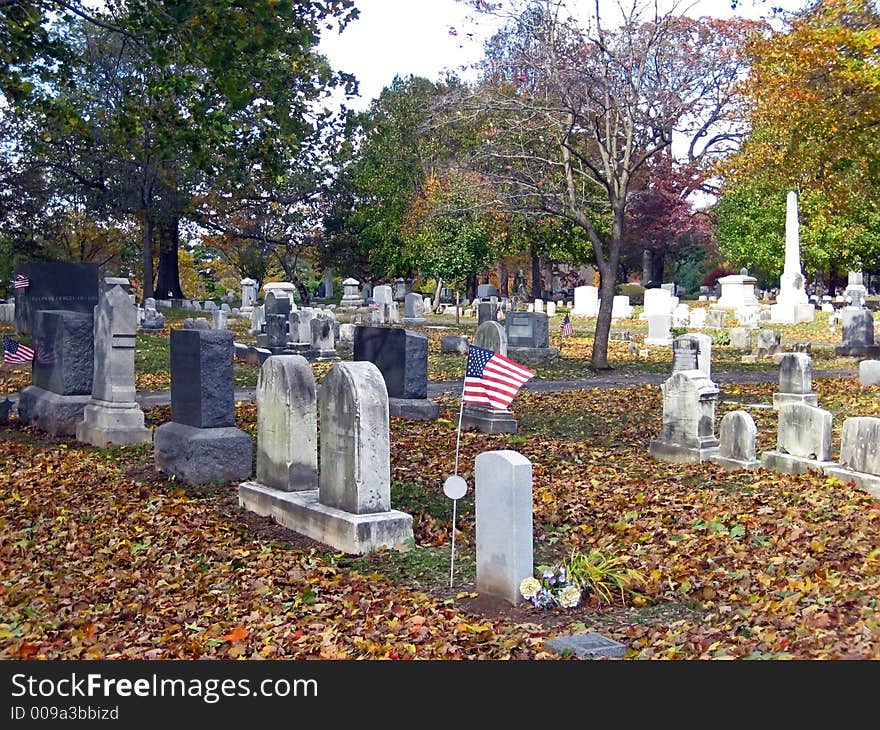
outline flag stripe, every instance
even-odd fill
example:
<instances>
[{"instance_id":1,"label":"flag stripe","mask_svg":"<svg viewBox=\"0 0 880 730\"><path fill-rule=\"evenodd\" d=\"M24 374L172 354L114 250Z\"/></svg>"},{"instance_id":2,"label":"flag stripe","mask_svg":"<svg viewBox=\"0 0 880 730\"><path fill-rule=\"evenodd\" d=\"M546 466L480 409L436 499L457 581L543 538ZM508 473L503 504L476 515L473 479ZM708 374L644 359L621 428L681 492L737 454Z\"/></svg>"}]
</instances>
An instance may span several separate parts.
<instances>
[{"instance_id":1,"label":"flag stripe","mask_svg":"<svg viewBox=\"0 0 880 730\"><path fill-rule=\"evenodd\" d=\"M505 411L523 384L534 376L534 372L495 352L475 346L470 346L468 353L462 400L466 402L490 406L493 410Z\"/></svg>"}]
</instances>

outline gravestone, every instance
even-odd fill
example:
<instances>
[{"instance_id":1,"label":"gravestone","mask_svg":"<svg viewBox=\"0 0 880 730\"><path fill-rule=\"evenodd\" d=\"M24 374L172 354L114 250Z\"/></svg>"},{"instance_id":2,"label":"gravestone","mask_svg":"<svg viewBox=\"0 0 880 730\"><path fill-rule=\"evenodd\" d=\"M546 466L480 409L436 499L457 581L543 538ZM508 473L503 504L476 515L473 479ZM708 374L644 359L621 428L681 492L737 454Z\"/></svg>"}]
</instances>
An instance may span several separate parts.
<instances>
[{"instance_id":1,"label":"gravestone","mask_svg":"<svg viewBox=\"0 0 880 730\"><path fill-rule=\"evenodd\" d=\"M674 339L672 345L673 356L672 365L672 372L676 372L684 370L694 370L698 369L698 359L699 343L692 339L686 339L680 336Z\"/></svg>"},{"instance_id":2,"label":"gravestone","mask_svg":"<svg viewBox=\"0 0 880 730\"><path fill-rule=\"evenodd\" d=\"M252 441L249 435L235 426L233 354L233 336L229 330L196 330L174 329L171 333L171 421L159 426L154 433L154 458L157 471L171 475L187 483L224 482L249 478L252 470Z\"/></svg>"},{"instance_id":3,"label":"gravestone","mask_svg":"<svg viewBox=\"0 0 880 730\"><path fill-rule=\"evenodd\" d=\"M291 298L287 292L283 290L273 288L268 290L264 298L264 313L267 320L270 315L282 315L286 320L288 316L293 308Z\"/></svg>"},{"instance_id":4,"label":"gravestone","mask_svg":"<svg viewBox=\"0 0 880 730\"><path fill-rule=\"evenodd\" d=\"M718 451L718 441L714 434L714 414L719 391L715 384L699 370L677 371L662 384L663 400L663 429L661 435L651 440L648 452L657 460L675 462L703 462Z\"/></svg>"},{"instance_id":5,"label":"gravestone","mask_svg":"<svg viewBox=\"0 0 880 730\"><path fill-rule=\"evenodd\" d=\"M813 321L815 317L815 307L809 302L805 287L805 278L802 271L800 256L800 246L797 195L796 191L788 191L786 199L784 269L780 279L780 286L775 303L770 308L770 321L788 324Z\"/></svg>"},{"instance_id":6,"label":"gravestone","mask_svg":"<svg viewBox=\"0 0 880 730\"><path fill-rule=\"evenodd\" d=\"M477 298L482 299L487 299L491 297L499 298L500 294L498 290L494 285L488 284L479 284L477 287Z\"/></svg>"},{"instance_id":7,"label":"gravestone","mask_svg":"<svg viewBox=\"0 0 880 730\"><path fill-rule=\"evenodd\" d=\"M321 362L339 360L335 347L335 339L333 325L334 319L320 312L310 321L310 348L307 354L308 359Z\"/></svg>"},{"instance_id":8,"label":"gravestone","mask_svg":"<svg viewBox=\"0 0 880 730\"><path fill-rule=\"evenodd\" d=\"M625 295L614 295L612 302L612 319L628 319L632 318L633 312L633 308L630 302L629 296Z\"/></svg>"},{"instance_id":9,"label":"gravestone","mask_svg":"<svg viewBox=\"0 0 880 730\"><path fill-rule=\"evenodd\" d=\"M591 286L579 286L574 288L574 305L571 314L575 316L593 317L597 316L599 307L599 291L597 287Z\"/></svg>"},{"instance_id":10,"label":"gravestone","mask_svg":"<svg viewBox=\"0 0 880 730\"><path fill-rule=\"evenodd\" d=\"M53 436L76 434L76 426L82 419L84 409L91 399L94 365L94 314L64 310L33 310L31 321L34 355L31 374L31 384L19 391L18 416L21 423L33 425Z\"/></svg>"},{"instance_id":11,"label":"gravestone","mask_svg":"<svg viewBox=\"0 0 880 730\"><path fill-rule=\"evenodd\" d=\"M253 307L251 314L251 323L250 334L255 335L262 333L265 327L265 311L263 305Z\"/></svg>"},{"instance_id":12,"label":"gravestone","mask_svg":"<svg viewBox=\"0 0 880 730\"><path fill-rule=\"evenodd\" d=\"M397 278L393 281L392 288L392 297L393 301L401 304L405 302L406 295L411 291L411 282L402 278Z\"/></svg>"},{"instance_id":13,"label":"gravestone","mask_svg":"<svg viewBox=\"0 0 880 730\"><path fill-rule=\"evenodd\" d=\"M27 276L29 283L27 287L12 289L15 296L15 327L17 332L23 334L33 334L35 313L42 310L67 311L85 314L91 317L99 298L98 265L91 263L26 263L15 267L13 273Z\"/></svg>"},{"instance_id":14,"label":"gravestone","mask_svg":"<svg viewBox=\"0 0 880 730\"><path fill-rule=\"evenodd\" d=\"M289 314L267 312L266 317L265 343L264 346L274 354L286 354L288 334L287 330ZM259 339L258 337L258 344L262 344ZM267 295L267 300L271 298Z\"/></svg>"},{"instance_id":15,"label":"gravestone","mask_svg":"<svg viewBox=\"0 0 880 730\"><path fill-rule=\"evenodd\" d=\"M318 489L318 470L317 401L315 379L308 361L300 355L280 355L268 358L260 368L256 393L257 417L256 481L265 486L284 491Z\"/></svg>"},{"instance_id":16,"label":"gravestone","mask_svg":"<svg viewBox=\"0 0 880 730\"><path fill-rule=\"evenodd\" d=\"M872 417L851 417L844 421L841 441L840 456L837 464L825 466L823 470L824 474L846 483L853 482L855 486L866 491L875 499L880 499L880 418Z\"/></svg>"},{"instance_id":17,"label":"gravestone","mask_svg":"<svg viewBox=\"0 0 880 730\"><path fill-rule=\"evenodd\" d=\"M748 275L731 275L719 278L718 283L722 292L713 308L727 310L734 312L740 321L757 317L757 313L761 307L754 290L757 279Z\"/></svg>"},{"instance_id":18,"label":"gravestone","mask_svg":"<svg viewBox=\"0 0 880 730\"><path fill-rule=\"evenodd\" d=\"M678 337L673 340L673 371L688 369L699 369L706 377L711 379L711 362L712 344L711 337L702 333L687 333ZM683 358L681 367L676 367L675 356L676 345L682 349L681 357ZM694 363L692 368L684 367L684 364ZM687 351L693 354L693 360Z\"/></svg>"},{"instance_id":19,"label":"gravestone","mask_svg":"<svg viewBox=\"0 0 880 730\"><path fill-rule=\"evenodd\" d=\"M424 301L421 294L411 292L406 295L404 300L405 304L405 315L403 321L403 326L424 326L427 322L424 316Z\"/></svg>"},{"instance_id":20,"label":"gravestone","mask_svg":"<svg viewBox=\"0 0 880 730\"><path fill-rule=\"evenodd\" d=\"M848 274L848 281L845 293L845 297L847 301L847 308L861 309L865 307L868 295L866 287L864 286L863 275L862 271L850 271Z\"/></svg>"},{"instance_id":21,"label":"gravestone","mask_svg":"<svg viewBox=\"0 0 880 730\"><path fill-rule=\"evenodd\" d=\"M695 328L703 328L706 324L706 309L701 307L697 307L689 311L688 326Z\"/></svg>"},{"instance_id":22,"label":"gravestone","mask_svg":"<svg viewBox=\"0 0 880 730\"><path fill-rule=\"evenodd\" d=\"M360 282L356 279L349 277L342 282L343 290L343 295L338 306L343 309L357 308L363 305L365 293L363 297L359 291Z\"/></svg>"},{"instance_id":23,"label":"gravestone","mask_svg":"<svg viewBox=\"0 0 880 730\"><path fill-rule=\"evenodd\" d=\"M730 342L731 347L747 350L751 349L751 329L747 327L734 327L729 330Z\"/></svg>"},{"instance_id":24,"label":"gravestone","mask_svg":"<svg viewBox=\"0 0 880 730\"><path fill-rule=\"evenodd\" d=\"M477 303L477 311L478 325L487 322L497 321L498 309L498 304L494 301L481 301Z\"/></svg>"},{"instance_id":25,"label":"gravestone","mask_svg":"<svg viewBox=\"0 0 880 730\"><path fill-rule=\"evenodd\" d=\"M859 364L859 381L862 386L880 385L880 360L862 360Z\"/></svg>"},{"instance_id":26,"label":"gravestone","mask_svg":"<svg viewBox=\"0 0 880 730\"><path fill-rule=\"evenodd\" d=\"M118 285L106 289L94 311L94 343L93 380L90 400L84 409L83 418L76 426L76 437L78 441L98 446L148 443L152 441L152 430L144 426L144 413L135 401L135 370L136 308L123 287Z\"/></svg>"},{"instance_id":27,"label":"gravestone","mask_svg":"<svg viewBox=\"0 0 880 730\"><path fill-rule=\"evenodd\" d=\"M388 398L384 380L377 367L369 362L340 362L333 365L324 378L319 394L320 448L318 489L286 492L253 482L239 485L239 505L264 516L271 516L282 525L346 553L355 554L371 553L381 548L401 549L413 536L411 515L390 508L390 440Z\"/></svg>"},{"instance_id":28,"label":"gravestone","mask_svg":"<svg viewBox=\"0 0 880 730\"><path fill-rule=\"evenodd\" d=\"M373 300L381 306L383 305L387 305L393 302L393 298L392 287L389 285L380 285L373 288Z\"/></svg>"},{"instance_id":29,"label":"gravestone","mask_svg":"<svg viewBox=\"0 0 880 730\"><path fill-rule=\"evenodd\" d=\"M435 420L439 415L439 405L427 399L427 366L428 342L426 334L395 328L358 326L355 332L352 357L355 362L365 361L373 363L377 367L385 382L392 416L420 420Z\"/></svg>"},{"instance_id":30,"label":"gravestone","mask_svg":"<svg viewBox=\"0 0 880 730\"><path fill-rule=\"evenodd\" d=\"M227 329L228 319L228 312L219 309L212 312L212 329L218 330Z\"/></svg>"},{"instance_id":31,"label":"gravestone","mask_svg":"<svg viewBox=\"0 0 880 730\"><path fill-rule=\"evenodd\" d=\"M448 354L467 354L469 345L467 336L461 335L449 335L441 337L440 349L441 353Z\"/></svg>"},{"instance_id":32,"label":"gravestone","mask_svg":"<svg viewBox=\"0 0 880 730\"><path fill-rule=\"evenodd\" d=\"M725 322L729 315L729 311L710 308L706 312L705 325L709 328L720 329L725 327Z\"/></svg>"},{"instance_id":33,"label":"gravestone","mask_svg":"<svg viewBox=\"0 0 880 730\"><path fill-rule=\"evenodd\" d=\"M356 325L351 323L342 323L339 327L339 337L337 343L337 347L341 347L345 349L352 349L354 340Z\"/></svg>"},{"instance_id":34,"label":"gravestone","mask_svg":"<svg viewBox=\"0 0 880 730\"><path fill-rule=\"evenodd\" d=\"M813 406L818 406L817 395L812 392L812 357L805 353L798 352L796 353L786 353L781 356L779 364L779 391L773 394L773 409L778 410L783 403L801 403Z\"/></svg>"},{"instance_id":35,"label":"gravestone","mask_svg":"<svg viewBox=\"0 0 880 730\"><path fill-rule=\"evenodd\" d=\"M830 464L832 425L832 413L814 406L800 403L783 403L778 409L777 445L776 450L764 451L761 457L762 466L775 471L792 474L801 474L813 470L821 472Z\"/></svg>"},{"instance_id":36,"label":"gravestone","mask_svg":"<svg viewBox=\"0 0 880 730\"><path fill-rule=\"evenodd\" d=\"M534 568L532 470L532 463L520 453L509 449L479 453L475 461L476 588L479 593L495 596L515 605L525 601L518 589L522 580L533 575Z\"/></svg>"},{"instance_id":37,"label":"gravestone","mask_svg":"<svg viewBox=\"0 0 880 730\"><path fill-rule=\"evenodd\" d=\"M842 345L835 347L835 352L838 356L853 357L875 357L880 355L880 345L876 345L874 341L874 329L873 314L869 309L845 308L841 311L842 329Z\"/></svg>"},{"instance_id":38,"label":"gravestone","mask_svg":"<svg viewBox=\"0 0 880 730\"><path fill-rule=\"evenodd\" d=\"M667 346L672 344L671 324L672 318L668 313L663 315L652 315L647 318L648 324L648 332L644 342L647 345L654 345Z\"/></svg>"},{"instance_id":39,"label":"gravestone","mask_svg":"<svg viewBox=\"0 0 880 730\"><path fill-rule=\"evenodd\" d=\"M775 330L761 328L757 332L757 340L754 354L759 358L764 358L773 356L781 352L781 333Z\"/></svg>"},{"instance_id":40,"label":"gravestone","mask_svg":"<svg viewBox=\"0 0 880 730\"><path fill-rule=\"evenodd\" d=\"M240 280L241 290L241 304L240 311L249 313L256 304L257 296L256 281L248 277L246 277Z\"/></svg>"},{"instance_id":41,"label":"gravestone","mask_svg":"<svg viewBox=\"0 0 880 730\"><path fill-rule=\"evenodd\" d=\"M500 354L506 357L508 353L508 345L505 329L499 322L489 321L479 325L475 331L473 341L474 345Z\"/></svg>"},{"instance_id":42,"label":"gravestone","mask_svg":"<svg viewBox=\"0 0 880 730\"><path fill-rule=\"evenodd\" d=\"M648 319L654 316L671 316L673 311L679 300L666 288L651 288L645 290L643 297L643 311L639 314L639 319Z\"/></svg>"},{"instance_id":43,"label":"gravestone","mask_svg":"<svg viewBox=\"0 0 880 730\"><path fill-rule=\"evenodd\" d=\"M757 429L753 419L747 411L741 410L736 410L726 414L721 421L719 429L719 448L718 453L710 456L710 461L728 470L737 470L741 469L750 470L758 467L762 464L756 457L756 441Z\"/></svg>"},{"instance_id":44,"label":"gravestone","mask_svg":"<svg viewBox=\"0 0 880 730\"><path fill-rule=\"evenodd\" d=\"M507 357L518 363L526 363L545 362L558 357L558 348L549 347L549 323L547 314L542 312L510 312L505 319L504 327L507 338Z\"/></svg>"}]
</instances>

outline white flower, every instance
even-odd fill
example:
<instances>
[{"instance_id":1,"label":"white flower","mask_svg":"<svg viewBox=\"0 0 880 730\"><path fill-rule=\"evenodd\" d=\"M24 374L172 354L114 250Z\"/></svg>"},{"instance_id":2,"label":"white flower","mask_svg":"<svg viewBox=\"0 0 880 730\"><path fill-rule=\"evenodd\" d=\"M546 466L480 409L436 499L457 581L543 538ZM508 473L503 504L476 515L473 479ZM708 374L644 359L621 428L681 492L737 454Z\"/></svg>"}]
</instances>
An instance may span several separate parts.
<instances>
[{"instance_id":1,"label":"white flower","mask_svg":"<svg viewBox=\"0 0 880 730\"><path fill-rule=\"evenodd\" d=\"M527 577L520 582L520 591L523 597L527 600L531 600L538 593L541 588L541 585L539 581L533 577Z\"/></svg>"},{"instance_id":2,"label":"white flower","mask_svg":"<svg viewBox=\"0 0 880 730\"><path fill-rule=\"evenodd\" d=\"M564 608L572 608L578 605L581 598L580 590L576 586L570 585L560 591L557 599L560 606Z\"/></svg>"}]
</instances>

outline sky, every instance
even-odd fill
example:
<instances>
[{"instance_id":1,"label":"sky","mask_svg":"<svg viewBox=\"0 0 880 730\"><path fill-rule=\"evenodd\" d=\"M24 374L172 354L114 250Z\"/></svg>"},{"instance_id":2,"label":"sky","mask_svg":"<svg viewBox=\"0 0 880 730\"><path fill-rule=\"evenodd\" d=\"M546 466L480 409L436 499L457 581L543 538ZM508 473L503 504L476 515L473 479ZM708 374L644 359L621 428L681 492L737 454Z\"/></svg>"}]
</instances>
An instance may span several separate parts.
<instances>
[{"instance_id":1,"label":"sky","mask_svg":"<svg viewBox=\"0 0 880 730\"><path fill-rule=\"evenodd\" d=\"M474 18L474 13L463 3L452 0L354 0L361 15L341 33L326 31L318 50L325 55L335 69L351 73L359 80L360 98L351 102L351 106L359 110L365 109L397 75L405 77L411 74L437 81L447 69L459 72L460 67L476 62L482 55L483 41L490 36L494 28L486 18ZM756 18L772 4L792 9L803 4L802 0L740 0L736 14ZM691 15L709 15L717 17L731 17L730 0L699 0L689 3ZM593 5L587 0L573 0L576 6L584 7Z\"/></svg>"}]
</instances>

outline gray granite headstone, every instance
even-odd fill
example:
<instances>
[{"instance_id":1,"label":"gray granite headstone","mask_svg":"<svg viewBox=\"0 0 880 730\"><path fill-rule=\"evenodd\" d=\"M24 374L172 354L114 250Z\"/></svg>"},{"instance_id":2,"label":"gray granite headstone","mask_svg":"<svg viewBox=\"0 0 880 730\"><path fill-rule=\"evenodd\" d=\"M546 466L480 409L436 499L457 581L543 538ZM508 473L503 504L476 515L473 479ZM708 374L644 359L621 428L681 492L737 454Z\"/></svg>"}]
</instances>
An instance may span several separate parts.
<instances>
[{"instance_id":1,"label":"gray granite headstone","mask_svg":"<svg viewBox=\"0 0 880 730\"><path fill-rule=\"evenodd\" d=\"M410 399L427 398L427 364L428 342L426 334L395 328L358 326L355 331L353 350L353 360L370 362L377 366L385 381L388 397Z\"/></svg>"},{"instance_id":2,"label":"gray granite headstone","mask_svg":"<svg viewBox=\"0 0 880 730\"><path fill-rule=\"evenodd\" d=\"M269 315L283 315L286 320L291 310L291 301L286 291L277 289L270 289L266 294L264 300L264 312L267 323Z\"/></svg>"},{"instance_id":3,"label":"gray granite headstone","mask_svg":"<svg viewBox=\"0 0 880 730\"><path fill-rule=\"evenodd\" d=\"M34 347L35 351L31 380L33 385L60 395L90 395L92 391L94 363L94 345L93 312L88 313L63 310L36 310L32 319Z\"/></svg>"},{"instance_id":4,"label":"gray granite headstone","mask_svg":"<svg viewBox=\"0 0 880 730\"><path fill-rule=\"evenodd\" d=\"M540 312L510 312L505 319L505 329L507 336L508 347L527 348L544 348L549 347L549 327L547 314Z\"/></svg>"},{"instance_id":5,"label":"gray granite headstone","mask_svg":"<svg viewBox=\"0 0 880 730\"><path fill-rule=\"evenodd\" d=\"M26 263L15 267L13 274L23 274L29 278L29 286L12 290L15 296L15 328L20 333L34 333L34 314L41 310L66 311L84 314L91 316L99 298L98 265L93 263Z\"/></svg>"},{"instance_id":6,"label":"gray granite headstone","mask_svg":"<svg viewBox=\"0 0 880 730\"><path fill-rule=\"evenodd\" d=\"M232 332L227 330L193 330L173 329L171 333L170 343L171 355L171 418L175 422L199 428L210 428L231 426L235 425L234 400L233 340Z\"/></svg>"},{"instance_id":7,"label":"gray granite headstone","mask_svg":"<svg viewBox=\"0 0 880 730\"><path fill-rule=\"evenodd\" d=\"M594 632L582 633L555 637L545 640L544 646L561 655L571 654L582 659L617 659L625 657L626 648L623 644Z\"/></svg>"},{"instance_id":8,"label":"gray granite headstone","mask_svg":"<svg viewBox=\"0 0 880 730\"><path fill-rule=\"evenodd\" d=\"M719 447L718 454L711 456L710 460L728 469L753 469L761 464L756 457L756 441L757 429L753 419L749 413L743 410L738 410L727 413L722 419L719 429Z\"/></svg>"}]
</instances>

